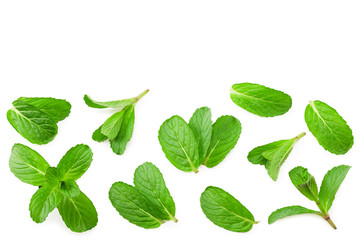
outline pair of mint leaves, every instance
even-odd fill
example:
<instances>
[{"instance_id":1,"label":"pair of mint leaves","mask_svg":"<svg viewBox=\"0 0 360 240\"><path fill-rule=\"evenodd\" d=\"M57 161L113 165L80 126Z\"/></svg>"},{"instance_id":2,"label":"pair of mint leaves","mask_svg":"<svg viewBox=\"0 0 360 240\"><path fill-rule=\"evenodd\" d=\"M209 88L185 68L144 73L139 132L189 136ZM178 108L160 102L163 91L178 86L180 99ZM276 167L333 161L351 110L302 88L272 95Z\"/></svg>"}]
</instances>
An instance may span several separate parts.
<instances>
[{"instance_id":1,"label":"pair of mint leaves","mask_svg":"<svg viewBox=\"0 0 360 240\"><path fill-rule=\"evenodd\" d=\"M87 145L79 144L69 150L62 158L56 167L51 167L45 159L38 153L32 149L22 144L15 144L12 149L9 164L11 172L21 181L39 187L32 197L30 201L29 209L31 218L37 223L44 222L49 214L56 208L57 208L63 220L68 228L75 232L83 232L93 228L97 225L98 219L97 211L91 201L80 189L76 182L86 171L90 166L93 154L91 150Z\"/></svg>"},{"instance_id":2,"label":"pair of mint leaves","mask_svg":"<svg viewBox=\"0 0 360 240\"><path fill-rule=\"evenodd\" d=\"M210 107L203 107L196 110L190 119L189 124L182 118L176 115L166 120L161 126L158 133L158 138L163 151L167 159L177 168L186 172L198 172L198 167L202 164L207 167L211 168L219 164L235 146L241 133L241 124L239 120L232 116L226 115L219 117L214 124L212 124Z\"/></svg>"},{"instance_id":3,"label":"pair of mint leaves","mask_svg":"<svg viewBox=\"0 0 360 240\"><path fill-rule=\"evenodd\" d=\"M323 102L317 100L315 101L310 101L305 110L305 121L310 131L315 137L319 143L325 150L338 155L347 153L351 148L354 142L352 132L346 122L338 113L335 109ZM262 85L250 83L241 83L232 85L230 96L233 102L244 109L252 113L262 117L272 117L285 114L292 107L292 98L287 94L282 92Z\"/></svg>"},{"instance_id":4,"label":"pair of mint leaves","mask_svg":"<svg viewBox=\"0 0 360 240\"><path fill-rule=\"evenodd\" d=\"M273 212L268 218L268 224L271 224L278 220L289 216L308 213L318 215L325 219L335 230L337 228L331 219L328 212L330 209L335 198L336 193L346 176L351 166L341 165L330 169L324 177L319 191L314 177L310 175L307 169L300 166L293 169L288 173L292 182L299 191L310 200L315 202L320 211L312 210L298 205L281 208ZM259 223L254 218L251 212L235 198L227 192L220 188L211 186L210 185L202 194L200 199L201 207L206 217L216 225L225 229L236 232L246 232L251 230L254 224Z\"/></svg>"},{"instance_id":5,"label":"pair of mint leaves","mask_svg":"<svg viewBox=\"0 0 360 240\"><path fill-rule=\"evenodd\" d=\"M90 107L99 109L112 108L116 109L116 113L110 116L98 129L93 132L92 138L94 141L101 142L108 140L110 141L110 145L112 149L115 154L122 155L125 151L127 143L130 141L133 132L135 119L135 105L143 96L147 94L149 90L146 90L139 95L139 96L127 99L120 100L114 101L102 102L96 101L91 98L87 95L84 96L84 100L86 104Z\"/></svg>"}]
</instances>

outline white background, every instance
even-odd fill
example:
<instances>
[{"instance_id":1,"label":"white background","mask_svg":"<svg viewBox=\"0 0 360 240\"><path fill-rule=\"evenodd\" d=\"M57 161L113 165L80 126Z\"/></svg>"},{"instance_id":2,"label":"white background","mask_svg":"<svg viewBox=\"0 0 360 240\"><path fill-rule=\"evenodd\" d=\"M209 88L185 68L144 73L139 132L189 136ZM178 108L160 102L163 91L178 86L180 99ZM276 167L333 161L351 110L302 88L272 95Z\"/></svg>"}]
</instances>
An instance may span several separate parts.
<instances>
[{"instance_id":1,"label":"white background","mask_svg":"<svg viewBox=\"0 0 360 240\"><path fill-rule=\"evenodd\" d=\"M320 237L324 239L359 239L360 158L358 141L360 128L359 99L360 59L360 1L275 0L257 1L168 0L124 1L5 1L0 2L0 42L1 118L0 182L1 186L0 209L1 235L3 239L180 239L188 238L229 239L303 239ZM21 182L9 171L8 161L12 145L17 142L25 144L38 152L54 167L69 148L79 143L89 144L94 153L94 160L89 170L77 183L95 204L99 215L98 225L92 230L82 234L74 233L67 229L57 211L52 212L44 223L36 224L31 220L28 210L29 201L36 188ZM214 120L223 114L232 114L241 121L243 130L237 145L222 163L211 169L200 167L198 174L182 172L171 165L164 155L157 140L157 133L162 121L177 113L187 121L195 109L202 106L210 106ZM168 222L157 229L146 230L129 223L118 214L108 199L108 191L112 183L120 180L131 184L135 167L146 161L152 161L161 170L176 204L178 223ZM353 166L340 189L329 213L339 230L333 230L321 217L308 215L292 217L267 225L267 217L274 209L297 204L316 209L316 205L301 195L290 182L288 172L294 167L300 165L307 167L319 184L328 169L341 164ZM66 99L72 104L71 115L59 124L59 133L51 143L42 146L31 144L17 133L6 120L6 112L11 106L11 102L21 96L34 97L53 97ZM86 93L97 100L114 100L135 96L146 89L151 90L136 106L135 131L124 155L118 156L111 151L108 143L96 143L91 138L92 133L112 112L108 110L91 109L84 104L82 97ZM337 156L325 151L307 129L303 116L308 100L323 100L338 110L353 130L355 141L353 148L345 155ZM200 209L199 195L209 185L221 187L240 200L260 223L247 233L232 233L216 226L207 219ZM246 81L259 83L284 91L293 97L293 106L287 114L272 118L263 118L250 114L237 106L229 99L229 90L232 84ZM296 146L282 168L277 182L271 181L263 166L253 165L246 159L247 153L256 146L282 139L294 137L303 131L308 133Z\"/></svg>"}]
</instances>

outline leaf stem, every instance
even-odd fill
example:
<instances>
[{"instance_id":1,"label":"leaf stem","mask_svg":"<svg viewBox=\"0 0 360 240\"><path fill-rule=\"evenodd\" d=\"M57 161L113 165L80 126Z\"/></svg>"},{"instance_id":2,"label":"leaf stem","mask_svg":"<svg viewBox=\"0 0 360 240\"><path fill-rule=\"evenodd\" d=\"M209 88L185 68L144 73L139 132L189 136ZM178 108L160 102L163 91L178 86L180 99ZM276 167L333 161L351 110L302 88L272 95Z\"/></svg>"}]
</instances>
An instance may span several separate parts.
<instances>
[{"instance_id":1,"label":"leaf stem","mask_svg":"<svg viewBox=\"0 0 360 240\"><path fill-rule=\"evenodd\" d=\"M149 92L149 89L146 90L136 97L136 103L138 101L145 95Z\"/></svg>"},{"instance_id":2,"label":"leaf stem","mask_svg":"<svg viewBox=\"0 0 360 240\"><path fill-rule=\"evenodd\" d=\"M336 225L333 222L330 217L330 216L326 210L321 206L320 201L316 198L315 197L315 201L318 207L322 214L322 217L330 224L333 229L337 229Z\"/></svg>"},{"instance_id":3,"label":"leaf stem","mask_svg":"<svg viewBox=\"0 0 360 240\"><path fill-rule=\"evenodd\" d=\"M303 132L294 138L297 140L298 140L305 136L306 134L307 133Z\"/></svg>"}]
</instances>

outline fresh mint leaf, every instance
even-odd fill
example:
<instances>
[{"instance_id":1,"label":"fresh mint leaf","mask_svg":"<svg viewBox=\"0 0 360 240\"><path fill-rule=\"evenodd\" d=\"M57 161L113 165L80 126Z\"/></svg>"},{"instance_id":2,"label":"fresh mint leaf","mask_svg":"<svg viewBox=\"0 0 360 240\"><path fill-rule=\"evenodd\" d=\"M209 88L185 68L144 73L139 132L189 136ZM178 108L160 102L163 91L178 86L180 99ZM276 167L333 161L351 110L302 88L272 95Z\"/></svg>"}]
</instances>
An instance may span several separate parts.
<instances>
[{"instance_id":1,"label":"fresh mint leaf","mask_svg":"<svg viewBox=\"0 0 360 240\"><path fill-rule=\"evenodd\" d=\"M199 157L199 151L198 149L199 145L194 133L186 122L181 117L176 115L166 120L161 126L158 134L158 138L163 151L168 160L177 168L183 171L189 172L192 171L196 173L201 163Z\"/></svg>"},{"instance_id":2,"label":"fresh mint leaf","mask_svg":"<svg viewBox=\"0 0 360 240\"><path fill-rule=\"evenodd\" d=\"M292 105L292 101L291 97L287 94L277 90L272 89L262 85L250 83L242 83L238 84L234 84L231 89L230 96L233 102L239 106L247 111L262 117L272 117L285 114L287 112L288 112Z\"/></svg>"},{"instance_id":3,"label":"fresh mint leaf","mask_svg":"<svg viewBox=\"0 0 360 240\"><path fill-rule=\"evenodd\" d=\"M216 225L225 229L235 232L247 232L251 230L254 224L258 223L254 218L250 211L235 198L227 192L222 189L217 187L209 186L201 195L200 201L202 210L208 219Z\"/></svg>"},{"instance_id":4,"label":"fresh mint leaf","mask_svg":"<svg viewBox=\"0 0 360 240\"><path fill-rule=\"evenodd\" d=\"M136 225L147 229L152 228L156 228L160 226L164 221L168 217L160 210L150 201L134 187L125 183L121 182L116 182L111 186L109 193L109 198L114 208L118 211L120 215L130 222Z\"/></svg>"},{"instance_id":5,"label":"fresh mint leaf","mask_svg":"<svg viewBox=\"0 0 360 240\"><path fill-rule=\"evenodd\" d=\"M66 181L62 181L59 188L60 193L62 193L65 197L69 198L73 198L79 196L81 192L79 187L75 181L73 180L64 180Z\"/></svg>"},{"instance_id":6,"label":"fresh mint leaf","mask_svg":"<svg viewBox=\"0 0 360 240\"><path fill-rule=\"evenodd\" d=\"M253 150L249 152L247 159L254 164L259 164L264 165L267 170L269 176L275 181L277 180L280 169L283 164L288 157L291 152L293 148L295 143L305 135L305 133L302 133L297 136L291 139L286 140L282 140L274 142L254 148Z\"/></svg>"},{"instance_id":7,"label":"fresh mint leaf","mask_svg":"<svg viewBox=\"0 0 360 240\"><path fill-rule=\"evenodd\" d=\"M292 182L297 189L305 196L310 200L315 202L318 198L318 188L314 177L309 173L307 169L300 166L299 166L289 171L289 176Z\"/></svg>"},{"instance_id":8,"label":"fresh mint leaf","mask_svg":"<svg viewBox=\"0 0 360 240\"><path fill-rule=\"evenodd\" d=\"M66 118L70 113L71 105L67 101L53 98L26 98L22 97L13 102L13 108L7 111L7 118L9 122L14 128L14 129L30 142L36 144L46 144L54 139L58 131L57 122Z\"/></svg>"},{"instance_id":9,"label":"fresh mint leaf","mask_svg":"<svg viewBox=\"0 0 360 240\"><path fill-rule=\"evenodd\" d=\"M320 189L319 195L319 199L321 206L325 209L323 210L327 211L330 209L335 198L335 195L346 176L351 167L346 165L341 165L336 167L327 172L328 173L324 176Z\"/></svg>"},{"instance_id":10,"label":"fresh mint leaf","mask_svg":"<svg viewBox=\"0 0 360 240\"><path fill-rule=\"evenodd\" d=\"M50 167L48 168L47 168L45 176L47 180L47 184L52 187L57 187L60 183L61 175L62 175L60 171L56 168L54 167Z\"/></svg>"},{"instance_id":11,"label":"fresh mint leaf","mask_svg":"<svg viewBox=\"0 0 360 240\"><path fill-rule=\"evenodd\" d=\"M95 130L92 136L92 138L94 141L101 142L105 141L109 138L103 134L102 134L101 130L103 125L102 125L96 130Z\"/></svg>"},{"instance_id":12,"label":"fresh mint leaf","mask_svg":"<svg viewBox=\"0 0 360 240\"><path fill-rule=\"evenodd\" d=\"M275 211L270 215L268 220L269 224L274 222L279 219L289 216L297 214L306 213L313 213L319 215L325 219L335 230L337 228L331 219L328 212L330 208L335 197L335 195L351 166L341 165L330 170L325 176L322 182L319 194L314 177L312 177L306 168L301 167L297 167L290 171L289 174L291 180L297 189L305 196L309 199L315 202L318 207L320 212L304 208L300 206L292 206L279 209Z\"/></svg>"},{"instance_id":13,"label":"fresh mint leaf","mask_svg":"<svg viewBox=\"0 0 360 240\"><path fill-rule=\"evenodd\" d=\"M115 139L110 140L110 145L114 153L119 154L117 155L122 155L125 151L127 143L129 142L132 136L134 125L135 118L134 105L129 105L123 109L124 113L122 124L120 130L117 135Z\"/></svg>"},{"instance_id":14,"label":"fresh mint leaf","mask_svg":"<svg viewBox=\"0 0 360 240\"><path fill-rule=\"evenodd\" d=\"M27 183L36 186L41 186L47 184L47 180L45 176L47 168L49 168L49 165L43 157L35 151L28 147L24 145L20 144L14 144L11 153L9 164L11 172L20 180L25 183Z\"/></svg>"},{"instance_id":15,"label":"fresh mint leaf","mask_svg":"<svg viewBox=\"0 0 360 240\"><path fill-rule=\"evenodd\" d=\"M203 108L198 108L194 113L190 119L189 124L189 125L193 132L199 144L199 154L200 162L203 162L206 156L208 148L209 148L211 139L212 131L212 127L211 112L210 108L206 107L201 107Z\"/></svg>"},{"instance_id":16,"label":"fresh mint leaf","mask_svg":"<svg viewBox=\"0 0 360 240\"><path fill-rule=\"evenodd\" d=\"M326 150L330 152L338 155L347 153L352 146L354 141L353 138L352 131L344 119L340 116L336 110L325 103L317 100L318 101L311 101L306 108L305 113L305 121L310 131L315 137L321 146Z\"/></svg>"},{"instance_id":17,"label":"fresh mint leaf","mask_svg":"<svg viewBox=\"0 0 360 240\"><path fill-rule=\"evenodd\" d=\"M268 218L268 224L271 224L280 219L290 216L301 214L306 214L310 213L320 215L323 213L316 211L300 206L296 205L294 206L290 206L278 209L272 213L271 214Z\"/></svg>"},{"instance_id":18,"label":"fresh mint leaf","mask_svg":"<svg viewBox=\"0 0 360 240\"><path fill-rule=\"evenodd\" d=\"M172 220L177 223L177 219L175 217L175 204L165 183L163 176L157 167L153 164L149 162L145 162L145 163L141 165L135 170L134 177L134 183L135 187L139 192L145 196L160 210L164 212L167 217L165 220Z\"/></svg>"},{"instance_id":19,"label":"fresh mint leaf","mask_svg":"<svg viewBox=\"0 0 360 240\"><path fill-rule=\"evenodd\" d=\"M97 108L115 108L119 111L115 113L104 122L98 129L94 131L92 137L93 141L102 142L109 139L111 148L115 154L122 155L125 151L127 143L129 142L132 136L134 126L135 116L135 105L143 96L147 94L149 90L147 90L136 97L122 100L105 102L100 102L92 100L88 95L85 95L84 98L85 103L90 107Z\"/></svg>"},{"instance_id":20,"label":"fresh mint leaf","mask_svg":"<svg viewBox=\"0 0 360 240\"><path fill-rule=\"evenodd\" d=\"M65 118L69 116L71 108L71 104L65 100L46 97L47 98L38 98L40 97L29 98L21 97L17 100L23 101L33 106L42 112L46 113L48 115L54 120L58 122L65 119Z\"/></svg>"},{"instance_id":21,"label":"fresh mint leaf","mask_svg":"<svg viewBox=\"0 0 360 240\"><path fill-rule=\"evenodd\" d=\"M53 211L62 200L62 196L56 187L50 186L44 186L40 188L39 188L32 197L30 203L29 209L31 218L37 223L41 223L41 222L45 221L49 213Z\"/></svg>"},{"instance_id":22,"label":"fresh mint leaf","mask_svg":"<svg viewBox=\"0 0 360 240\"><path fill-rule=\"evenodd\" d=\"M239 120L232 116L227 115L219 117L213 125L210 145L208 149L207 154L203 162L204 165L211 168L219 164L235 146L238 140L241 133L241 124Z\"/></svg>"},{"instance_id":23,"label":"fresh mint leaf","mask_svg":"<svg viewBox=\"0 0 360 240\"><path fill-rule=\"evenodd\" d=\"M57 207L62 218L68 228L75 232L84 232L89 230L93 228L97 225L98 219L98 215L96 209L91 201L84 193L80 192L78 196L71 198L65 196L61 202Z\"/></svg>"},{"instance_id":24,"label":"fresh mint leaf","mask_svg":"<svg viewBox=\"0 0 360 240\"><path fill-rule=\"evenodd\" d=\"M72 180L76 180L82 176L90 166L92 159L93 154L89 146L82 144L75 145L77 146L71 148L63 157L58 164L57 167L62 173L61 179L62 181L70 179Z\"/></svg>"}]
</instances>

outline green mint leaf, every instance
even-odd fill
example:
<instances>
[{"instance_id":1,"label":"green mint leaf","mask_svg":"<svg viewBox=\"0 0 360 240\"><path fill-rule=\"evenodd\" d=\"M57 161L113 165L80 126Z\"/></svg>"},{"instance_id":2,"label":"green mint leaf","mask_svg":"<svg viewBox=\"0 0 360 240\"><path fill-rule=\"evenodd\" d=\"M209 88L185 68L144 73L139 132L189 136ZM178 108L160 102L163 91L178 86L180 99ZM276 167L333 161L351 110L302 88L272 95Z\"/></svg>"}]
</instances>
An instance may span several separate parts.
<instances>
[{"instance_id":1,"label":"green mint leaf","mask_svg":"<svg viewBox=\"0 0 360 240\"><path fill-rule=\"evenodd\" d=\"M352 146L354 141L353 138L352 131L343 118L338 114L336 110L325 103L318 101L310 101L309 105L306 107L305 114L305 121L310 131L315 137L321 146L326 150L330 152L338 155L347 153Z\"/></svg>"},{"instance_id":2,"label":"green mint leaf","mask_svg":"<svg viewBox=\"0 0 360 240\"><path fill-rule=\"evenodd\" d=\"M36 186L41 186L47 184L47 180L45 176L46 170L49 166L49 165L42 156L35 151L28 147L24 145L20 144L14 144L11 153L9 164L11 172L20 180L25 183L27 183Z\"/></svg>"},{"instance_id":3,"label":"green mint leaf","mask_svg":"<svg viewBox=\"0 0 360 240\"><path fill-rule=\"evenodd\" d=\"M63 120L67 117L69 116L71 108L71 104L65 100L52 98L46 97L48 98L40 98L36 97L32 98L20 97L18 100L25 102L30 105L34 106L34 107L50 116L51 118L57 122Z\"/></svg>"},{"instance_id":4,"label":"green mint leaf","mask_svg":"<svg viewBox=\"0 0 360 240\"><path fill-rule=\"evenodd\" d=\"M291 152L293 148L295 143L305 135L305 133L302 133L297 136L291 139L286 140L282 140L274 142L254 148L253 150L249 152L248 156L248 160L254 164L259 164L264 165L267 170L269 176L275 181L277 180L279 173L281 167Z\"/></svg>"},{"instance_id":5,"label":"green mint leaf","mask_svg":"<svg viewBox=\"0 0 360 240\"><path fill-rule=\"evenodd\" d=\"M208 219L216 225L225 229L236 232L247 232L252 229L253 225L257 223L254 218L250 211L244 206L235 198L227 192L222 189L217 187L209 186L201 195L200 201L202 210Z\"/></svg>"},{"instance_id":6,"label":"green mint leaf","mask_svg":"<svg viewBox=\"0 0 360 240\"><path fill-rule=\"evenodd\" d=\"M108 138L108 137L101 133L101 130L103 125L102 125L96 130L95 130L92 136L92 139L95 141L99 142L103 142L107 140Z\"/></svg>"},{"instance_id":7,"label":"green mint leaf","mask_svg":"<svg viewBox=\"0 0 360 240\"><path fill-rule=\"evenodd\" d=\"M101 133L111 140L115 139L119 132L123 121L125 110L124 112L124 109L120 111L115 113L105 121L101 128Z\"/></svg>"},{"instance_id":8,"label":"green mint leaf","mask_svg":"<svg viewBox=\"0 0 360 240\"><path fill-rule=\"evenodd\" d=\"M109 198L114 208L118 211L120 215L130 222L136 225L147 229L152 228L156 228L160 226L165 221L162 221L168 217L161 211L150 201L134 187L125 183L121 182L116 182L111 186L109 193Z\"/></svg>"},{"instance_id":9,"label":"green mint leaf","mask_svg":"<svg viewBox=\"0 0 360 240\"><path fill-rule=\"evenodd\" d=\"M90 107L95 108L101 108L99 109L108 108L119 108L121 109L127 106L135 103L143 97L149 90L146 90L138 96L137 97L121 100L114 101L102 102L96 101L92 99L87 95L84 96L84 100L86 104Z\"/></svg>"},{"instance_id":10,"label":"green mint leaf","mask_svg":"<svg viewBox=\"0 0 360 240\"><path fill-rule=\"evenodd\" d=\"M316 183L315 178L307 171L309 170L303 167L299 166L293 169L289 172L289 176L291 180L291 181L298 190L305 196L312 201L313 201L317 202L319 197L317 184Z\"/></svg>"},{"instance_id":11,"label":"green mint leaf","mask_svg":"<svg viewBox=\"0 0 360 240\"><path fill-rule=\"evenodd\" d=\"M201 107L203 108L198 108L194 113L190 119L189 124L190 127L195 135L196 138L199 144L199 154L200 162L204 161L208 149L210 145L211 137L212 133L212 129L211 112L210 108L206 107Z\"/></svg>"},{"instance_id":12,"label":"green mint leaf","mask_svg":"<svg viewBox=\"0 0 360 240\"><path fill-rule=\"evenodd\" d=\"M121 111L124 111L123 121L122 122L121 127L115 139L110 140L110 145L114 153L119 154L117 155L122 155L125 151L127 143L129 142L132 136L134 125L135 118L135 114L134 109L135 105L130 105L126 107Z\"/></svg>"},{"instance_id":13,"label":"green mint leaf","mask_svg":"<svg viewBox=\"0 0 360 240\"><path fill-rule=\"evenodd\" d=\"M278 209L272 213L271 214L268 218L268 224L271 224L280 219L290 216L294 215L311 213L314 214L321 215L321 212L316 211L300 206L296 205L294 206L290 206Z\"/></svg>"},{"instance_id":14,"label":"green mint leaf","mask_svg":"<svg viewBox=\"0 0 360 240\"><path fill-rule=\"evenodd\" d=\"M47 184L52 187L56 187L59 186L60 180L62 175L60 171L56 168L54 167L50 167L48 168L47 168L45 176L47 180Z\"/></svg>"},{"instance_id":15,"label":"green mint leaf","mask_svg":"<svg viewBox=\"0 0 360 240\"><path fill-rule=\"evenodd\" d=\"M62 173L61 181L62 179L62 181L70 179L71 180L76 180L82 176L90 166L92 159L93 154L89 146L82 144L75 145L77 146L71 148L63 157L58 164L57 167Z\"/></svg>"},{"instance_id":16,"label":"green mint leaf","mask_svg":"<svg viewBox=\"0 0 360 240\"><path fill-rule=\"evenodd\" d=\"M91 201L84 193L80 192L78 196L72 198L64 197L63 199L57 207L62 218L68 228L75 232L84 232L91 229L97 225L98 219L98 215L96 209Z\"/></svg>"},{"instance_id":17,"label":"green mint leaf","mask_svg":"<svg viewBox=\"0 0 360 240\"><path fill-rule=\"evenodd\" d=\"M290 96L280 91L269 88L262 85L250 83L241 83L239 84L235 84L232 86L230 96L233 102L242 108L252 113L262 117L272 117L285 114L287 112L288 112L292 105L292 100Z\"/></svg>"},{"instance_id":18,"label":"green mint leaf","mask_svg":"<svg viewBox=\"0 0 360 240\"><path fill-rule=\"evenodd\" d=\"M59 190L61 194L68 198L73 198L79 196L81 192L80 189L77 184L74 180L64 180L66 181L62 181L60 184Z\"/></svg>"},{"instance_id":19,"label":"green mint leaf","mask_svg":"<svg viewBox=\"0 0 360 240\"><path fill-rule=\"evenodd\" d=\"M7 118L9 122L19 134L32 143L37 144L45 144L53 140L57 134L58 128L55 121L50 116L31 105L21 100L17 100L13 102L14 108L8 110L7 114Z\"/></svg>"},{"instance_id":20,"label":"green mint leaf","mask_svg":"<svg viewBox=\"0 0 360 240\"><path fill-rule=\"evenodd\" d=\"M134 177L134 184L136 189L145 196L159 209L167 216L164 220L172 220L177 223L177 219L175 217L175 204L165 183L163 176L157 167L153 164L149 162L145 162L145 163L141 165L135 170Z\"/></svg>"},{"instance_id":21,"label":"green mint leaf","mask_svg":"<svg viewBox=\"0 0 360 240\"><path fill-rule=\"evenodd\" d=\"M207 154L203 162L204 165L211 168L219 164L235 146L240 136L241 132L241 124L239 120L232 116L226 115L218 118L214 124L213 123L210 145L208 149Z\"/></svg>"},{"instance_id":22,"label":"green mint leaf","mask_svg":"<svg viewBox=\"0 0 360 240\"><path fill-rule=\"evenodd\" d=\"M192 171L196 173L201 163L199 157L198 143L196 138L193 132L189 126L181 117L176 115L166 120L161 126L158 134L158 138L163 151L170 162L177 168L183 171L189 172Z\"/></svg>"},{"instance_id":23,"label":"green mint leaf","mask_svg":"<svg viewBox=\"0 0 360 240\"><path fill-rule=\"evenodd\" d=\"M62 200L62 196L59 192L56 187L47 186L43 186L38 189L32 197L30 203L29 209L30 211L30 215L33 220L34 221L38 223L44 222L49 213L53 211Z\"/></svg>"},{"instance_id":24,"label":"green mint leaf","mask_svg":"<svg viewBox=\"0 0 360 240\"><path fill-rule=\"evenodd\" d=\"M323 179L320 189L319 195L320 205L323 207L326 212L330 209L335 198L335 195L346 176L351 167L346 165L341 165L336 167L335 167L327 172Z\"/></svg>"}]
</instances>

